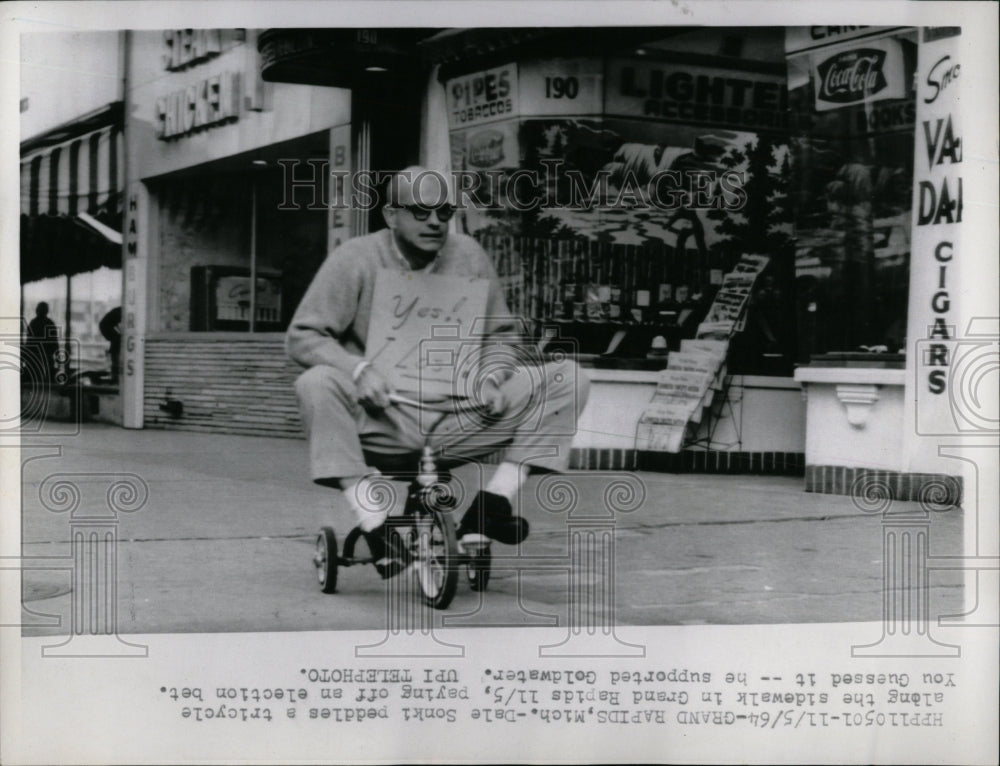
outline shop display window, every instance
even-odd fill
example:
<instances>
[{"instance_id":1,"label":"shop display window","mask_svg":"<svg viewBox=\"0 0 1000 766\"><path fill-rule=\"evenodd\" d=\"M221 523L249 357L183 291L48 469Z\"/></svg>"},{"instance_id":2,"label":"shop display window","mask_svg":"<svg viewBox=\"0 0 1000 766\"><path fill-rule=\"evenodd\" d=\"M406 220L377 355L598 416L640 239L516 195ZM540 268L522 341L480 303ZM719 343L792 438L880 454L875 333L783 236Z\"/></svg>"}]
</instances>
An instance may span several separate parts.
<instances>
[{"instance_id":1,"label":"shop display window","mask_svg":"<svg viewBox=\"0 0 1000 766\"><path fill-rule=\"evenodd\" d=\"M159 332L219 332L270 333L284 332L297 305L326 254L326 210L309 209L308 203L282 206L285 181L280 166L273 162L255 165L247 159L242 169L234 170L235 161L229 159L225 166L209 166L149 184L159 204ZM256 281L256 290L251 294L251 282Z\"/></svg>"},{"instance_id":2,"label":"shop display window","mask_svg":"<svg viewBox=\"0 0 1000 766\"><path fill-rule=\"evenodd\" d=\"M483 179L458 219L459 229L475 235L494 259L512 310L532 320L537 328L558 324L561 335L571 337L586 363L625 368L662 368L664 359L658 348L678 349L682 340L694 337L726 275L745 254L766 254L770 265L757 283L731 347L730 370L737 373L791 375L796 355L792 212L788 195L792 161L786 130L783 36L777 30L749 51L763 60L742 62L732 55L739 46L724 32L697 32L590 59L524 61L454 78L444 86L462 104L479 80L496 83L497 104L479 104L479 112L458 111L450 132L452 167ZM704 104L694 104L702 95L669 91L668 82L705 82ZM471 125L476 115L520 109L520 114ZM663 91L655 106L633 94ZM679 49L685 46L718 54L698 58ZM519 91L504 100L501 85L519 83ZM760 97L742 99L733 83ZM538 109L568 112L553 116L533 116ZM525 207L525 197L541 201ZM577 109L589 109L591 114L572 114Z\"/></svg>"},{"instance_id":3,"label":"shop display window","mask_svg":"<svg viewBox=\"0 0 1000 766\"><path fill-rule=\"evenodd\" d=\"M791 143L793 173L790 192L795 213L796 250L795 261L798 362L807 363L813 356L837 352L898 353L905 348L910 253L915 117L916 37L911 30L789 56L790 107L797 120Z\"/></svg>"}]
</instances>

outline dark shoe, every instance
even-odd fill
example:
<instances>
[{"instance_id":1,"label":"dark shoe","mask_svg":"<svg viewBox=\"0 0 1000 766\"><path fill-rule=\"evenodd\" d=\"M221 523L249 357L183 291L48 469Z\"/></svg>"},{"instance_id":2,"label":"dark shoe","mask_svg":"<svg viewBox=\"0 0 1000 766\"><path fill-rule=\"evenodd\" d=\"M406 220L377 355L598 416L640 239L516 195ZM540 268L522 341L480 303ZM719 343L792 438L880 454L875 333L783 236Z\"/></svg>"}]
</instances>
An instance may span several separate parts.
<instances>
[{"instance_id":1,"label":"dark shoe","mask_svg":"<svg viewBox=\"0 0 1000 766\"><path fill-rule=\"evenodd\" d=\"M470 545L483 542L484 537L509 545L518 544L528 536L529 525L526 520L513 514L510 502L505 497L481 490L476 496L463 517L457 531L457 536L462 543Z\"/></svg>"},{"instance_id":2,"label":"dark shoe","mask_svg":"<svg viewBox=\"0 0 1000 766\"><path fill-rule=\"evenodd\" d=\"M394 577L406 569L410 562L409 554L403 541L394 528L384 524L372 531L363 533L370 552L374 561L374 565L383 580Z\"/></svg>"}]
</instances>

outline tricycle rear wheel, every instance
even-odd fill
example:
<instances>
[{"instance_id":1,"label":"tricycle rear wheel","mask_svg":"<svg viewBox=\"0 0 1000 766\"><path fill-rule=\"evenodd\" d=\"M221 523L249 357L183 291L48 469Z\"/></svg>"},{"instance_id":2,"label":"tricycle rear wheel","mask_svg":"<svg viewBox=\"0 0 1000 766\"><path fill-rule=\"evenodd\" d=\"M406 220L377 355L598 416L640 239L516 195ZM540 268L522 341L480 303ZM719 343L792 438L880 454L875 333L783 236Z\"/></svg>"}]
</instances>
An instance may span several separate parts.
<instances>
[{"instance_id":1,"label":"tricycle rear wheel","mask_svg":"<svg viewBox=\"0 0 1000 766\"><path fill-rule=\"evenodd\" d=\"M322 527L316 541L316 551L314 555L314 563L316 567L318 581L322 592L328 594L334 593L336 589L338 562L338 549L336 537L333 529L329 527Z\"/></svg>"}]
</instances>

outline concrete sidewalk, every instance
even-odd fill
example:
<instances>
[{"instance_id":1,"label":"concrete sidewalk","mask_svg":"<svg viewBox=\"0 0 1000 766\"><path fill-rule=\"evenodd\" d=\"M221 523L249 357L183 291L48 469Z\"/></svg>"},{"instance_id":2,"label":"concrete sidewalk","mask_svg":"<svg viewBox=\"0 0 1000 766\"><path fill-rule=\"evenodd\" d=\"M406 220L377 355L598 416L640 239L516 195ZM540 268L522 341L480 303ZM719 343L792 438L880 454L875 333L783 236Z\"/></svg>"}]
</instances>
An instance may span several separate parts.
<instances>
[{"instance_id":1,"label":"concrete sidewalk","mask_svg":"<svg viewBox=\"0 0 1000 766\"><path fill-rule=\"evenodd\" d=\"M54 557L52 568L24 572L25 635L68 633L71 598L70 512L52 512L59 473L79 490L81 508L107 508L106 496L118 473L135 474L148 486L148 502L118 520L118 633L263 631L385 628L384 586L370 566L341 569L337 595L320 593L311 559L319 524L332 522L342 543L353 521L334 491L314 487L308 480L306 443L300 440L126 430L111 426L86 425L78 436L57 438L31 437L23 448L23 556ZM605 492L613 481L627 481L644 499L634 511L614 514L616 623L620 624L780 623L881 620L882 614L882 517L859 510L848 497L804 493L801 478L747 476L581 473L568 475L578 499L572 505L574 516L606 513ZM555 510L561 498L555 478L531 478L521 508L533 531L517 558L496 559L489 589L482 597L462 583L448 612L436 613L448 625L565 625L569 587L567 548L567 509ZM955 555L961 552L962 511L932 514L929 545L931 555ZM962 611L961 572L931 572L931 615ZM479 468L471 465L457 472L458 486L470 493L478 490ZM495 544L494 557L516 557L516 550ZM62 616L58 628L42 618L41 614ZM893 510L918 506L900 503Z\"/></svg>"}]
</instances>

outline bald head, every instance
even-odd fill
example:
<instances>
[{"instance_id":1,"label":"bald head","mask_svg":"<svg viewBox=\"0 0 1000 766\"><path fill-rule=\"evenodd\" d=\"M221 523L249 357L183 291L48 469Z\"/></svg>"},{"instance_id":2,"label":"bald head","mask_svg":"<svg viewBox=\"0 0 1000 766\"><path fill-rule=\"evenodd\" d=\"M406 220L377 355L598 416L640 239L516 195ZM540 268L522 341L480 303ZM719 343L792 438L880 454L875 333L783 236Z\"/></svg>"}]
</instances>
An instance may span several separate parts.
<instances>
[{"instance_id":1,"label":"bald head","mask_svg":"<svg viewBox=\"0 0 1000 766\"><path fill-rule=\"evenodd\" d=\"M446 176L441 172L414 165L397 172L390 178L386 193L386 205L394 207L402 207L413 205L430 208L435 208L448 203L450 198L450 191Z\"/></svg>"}]
</instances>

